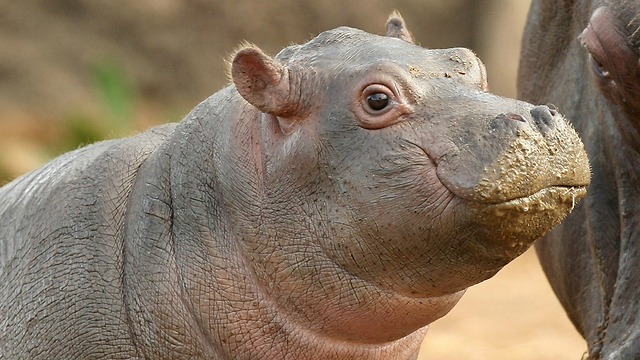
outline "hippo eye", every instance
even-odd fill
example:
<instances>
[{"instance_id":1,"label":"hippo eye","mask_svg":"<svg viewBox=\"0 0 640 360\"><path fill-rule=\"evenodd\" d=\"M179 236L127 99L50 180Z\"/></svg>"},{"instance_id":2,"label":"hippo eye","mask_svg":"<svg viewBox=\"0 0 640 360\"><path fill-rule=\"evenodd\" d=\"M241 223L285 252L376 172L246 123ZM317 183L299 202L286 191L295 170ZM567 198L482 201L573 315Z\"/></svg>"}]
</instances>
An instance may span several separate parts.
<instances>
[{"instance_id":1,"label":"hippo eye","mask_svg":"<svg viewBox=\"0 0 640 360\"><path fill-rule=\"evenodd\" d=\"M388 95L384 93L378 92L379 93L374 93L367 96L366 100L368 105L372 110L376 111L380 111L382 110L389 105L389 99Z\"/></svg>"},{"instance_id":2,"label":"hippo eye","mask_svg":"<svg viewBox=\"0 0 640 360\"><path fill-rule=\"evenodd\" d=\"M403 116L411 112L411 108L401 94L397 85L390 81L369 83L360 90L359 95L355 98L354 111L357 120L360 126L367 129L379 129L393 124L401 120Z\"/></svg>"},{"instance_id":3,"label":"hippo eye","mask_svg":"<svg viewBox=\"0 0 640 360\"><path fill-rule=\"evenodd\" d=\"M396 103L396 97L391 89L387 86L380 84L370 84L362 90L361 100L363 109L370 115L378 116L391 110Z\"/></svg>"},{"instance_id":4,"label":"hippo eye","mask_svg":"<svg viewBox=\"0 0 640 360\"><path fill-rule=\"evenodd\" d=\"M599 76L604 78L608 78L610 77L610 73L609 72L605 67L603 63L597 60L590 54L590 62L593 69L595 73Z\"/></svg>"},{"instance_id":5,"label":"hippo eye","mask_svg":"<svg viewBox=\"0 0 640 360\"><path fill-rule=\"evenodd\" d=\"M640 102L637 97L640 92L640 67L638 67L638 56L636 48L631 42L633 35L629 35L629 28L626 22L622 22L618 15L612 12L611 8L607 6L601 6L594 11L587 25L578 38L588 54L587 62L590 74L594 84L606 98L619 106L622 110L631 114L635 118L640 110Z\"/></svg>"}]
</instances>

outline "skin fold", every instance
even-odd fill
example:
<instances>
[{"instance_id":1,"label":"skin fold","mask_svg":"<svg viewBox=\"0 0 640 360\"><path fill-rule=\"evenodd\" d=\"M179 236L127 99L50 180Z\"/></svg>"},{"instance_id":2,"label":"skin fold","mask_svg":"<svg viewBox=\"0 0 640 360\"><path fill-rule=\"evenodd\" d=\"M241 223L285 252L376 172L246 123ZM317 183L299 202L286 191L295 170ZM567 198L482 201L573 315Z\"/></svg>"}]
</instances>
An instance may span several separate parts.
<instances>
[{"instance_id":1,"label":"skin fold","mask_svg":"<svg viewBox=\"0 0 640 360\"><path fill-rule=\"evenodd\" d=\"M571 211L589 183L590 173L586 153L576 133L556 110L488 94L484 66L469 49L425 49L415 45L400 16L395 13L387 24L387 37L343 27L324 32L305 44L288 46L273 58L256 47L241 48L230 63L232 84L206 99L179 123L160 126L129 138L100 142L66 154L0 188L0 359L133 359L415 359L429 323L447 314L469 286L489 278Z\"/></svg>"},{"instance_id":2,"label":"skin fold","mask_svg":"<svg viewBox=\"0 0 640 360\"><path fill-rule=\"evenodd\" d=\"M589 359L636 359L640 357L640 278L639 209L640 179L638 170L640 163L640 69L639 65L640 27L640 3L636 1L559 1L541 0L532 3L524 35L518 82L519 98L535 103L552 104L572 122L583 141L590 159L593 175L586 197L559 227L555 228L536 244L537 253L554 290L576 328L587 339Z\"/></svg>"}]
</instances>

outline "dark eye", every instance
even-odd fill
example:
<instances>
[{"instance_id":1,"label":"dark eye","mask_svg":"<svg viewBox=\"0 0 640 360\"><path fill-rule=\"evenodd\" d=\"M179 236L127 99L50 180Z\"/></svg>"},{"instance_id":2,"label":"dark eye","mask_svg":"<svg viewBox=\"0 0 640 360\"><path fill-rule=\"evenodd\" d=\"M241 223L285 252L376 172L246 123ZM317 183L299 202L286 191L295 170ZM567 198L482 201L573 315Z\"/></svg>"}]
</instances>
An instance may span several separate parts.
<instances>
[{"instance_id":1,"label":"dark eye","mask_svg":"<svg viewBox=\"0 0 640 360\"><path fill-rule=\"evenodd\" d=\"M374 93L367 96L366 99L368 105L372 110L377 111L383 110L385 108L389 105L389 99L388 95L384 93L378 92L379 93Z\"/></svg>"},{"instance_id":2,"label":"dark eye","mask_svg":"<svg viewBox=\"0 0 640 360\"><path fill-rule=\"evenodd\" d=\"M372 82L362 88L357 97L353 97L354 113L360 126L368 130L380 129L396 123L403 119L404 115L411 113L411 108L399 91L399 88L394 81L383 77L384 82Z\"/></svg>"},{"instance_id":3,"label":"dark eye","mask_svg":"<svg viewBox=\"0 0 640 360\"><path fill-rule=\"evenodd\" d=\"M606 77L604 78L610 77L610 73L609 72L605 67L603 63L597 60L591 55L590 54L590 59L591 65L596 74L601 77Z\"/></svg>"}]
</instances>

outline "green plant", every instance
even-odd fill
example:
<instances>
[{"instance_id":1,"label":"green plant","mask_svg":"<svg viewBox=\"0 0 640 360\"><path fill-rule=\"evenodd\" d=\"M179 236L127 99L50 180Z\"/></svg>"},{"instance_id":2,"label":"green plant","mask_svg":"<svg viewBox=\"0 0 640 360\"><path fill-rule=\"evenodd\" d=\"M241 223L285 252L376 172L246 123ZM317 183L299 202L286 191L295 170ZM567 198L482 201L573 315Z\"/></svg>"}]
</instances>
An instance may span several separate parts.
<instances>
[{"instance_id":1,"label":"green plant","mask_svg":"<svg viewBox=\"0 0 640 360\"><path fill-rule=\"evenodd\" d=\"M98 141L110 138L125 136L133 132L136 121L134 114L139 98L137 90L132 86L122 66L114 60L106 59L96 64L92 76L96 95L99 100L99 113L90 115L86 111L74 112L64 117L61 123L61 138L57 146L53 149L55 153L61 153Z\"/></svg>"}]
</instances>

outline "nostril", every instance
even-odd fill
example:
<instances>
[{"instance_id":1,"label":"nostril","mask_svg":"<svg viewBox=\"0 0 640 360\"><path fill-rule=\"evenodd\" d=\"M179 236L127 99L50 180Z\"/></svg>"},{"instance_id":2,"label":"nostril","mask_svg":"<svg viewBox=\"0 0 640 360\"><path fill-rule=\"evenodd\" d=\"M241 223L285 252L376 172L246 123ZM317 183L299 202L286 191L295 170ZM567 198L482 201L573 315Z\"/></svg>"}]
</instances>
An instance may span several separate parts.
<instances>
[{"instance_id":1,"label":"nostril","mask_svg":"<svg viewBox=\"0 0 640 360\"><path fill-rule=\"evenodd\" d=\"M510 136L516 136L519 131L530 127L532 126L528 125L529 121L525 118L526 114L521 115L514 113L501 113L491 120L490 125L491 130L496 132L502 134Z\"/></svg>"},{"instance_id":2,"label":"nostril","mask_svg":"<svg viewBox=\"0 0 640 360\"><path fill-rule=\"evenodd\" d=\"M531 115L533 116L534 120L543 122L545 124L549 125L552 121L554 115L551 113L551 109L549 107L542 105L544 106L537 106L530 110Z\"/></svg>"},{"instance_id":3,"label":"nostril","mask_svg":"<svg viewBox=\"0 0 640 360\"><path fill-rule=\"evenodd\" d=\"M509 114L505 114L505 117L509 119L522 122L526 122L526 120L520 115L512 113L507 113Z\"/></svg>"},{"instance_id":4,"label":"nostril","mask_svg":"<svg viewBox=\"0 0 640 360\"><path fill-rule=\"evenodd\" d=\"M535 123L539 129L541 133L545 134L555 129L555 121L554 119L557 114L556 110L543 105L544 106L537 106L531 109L530 112L532 116Z\"/></svg>"}]
</instances>

